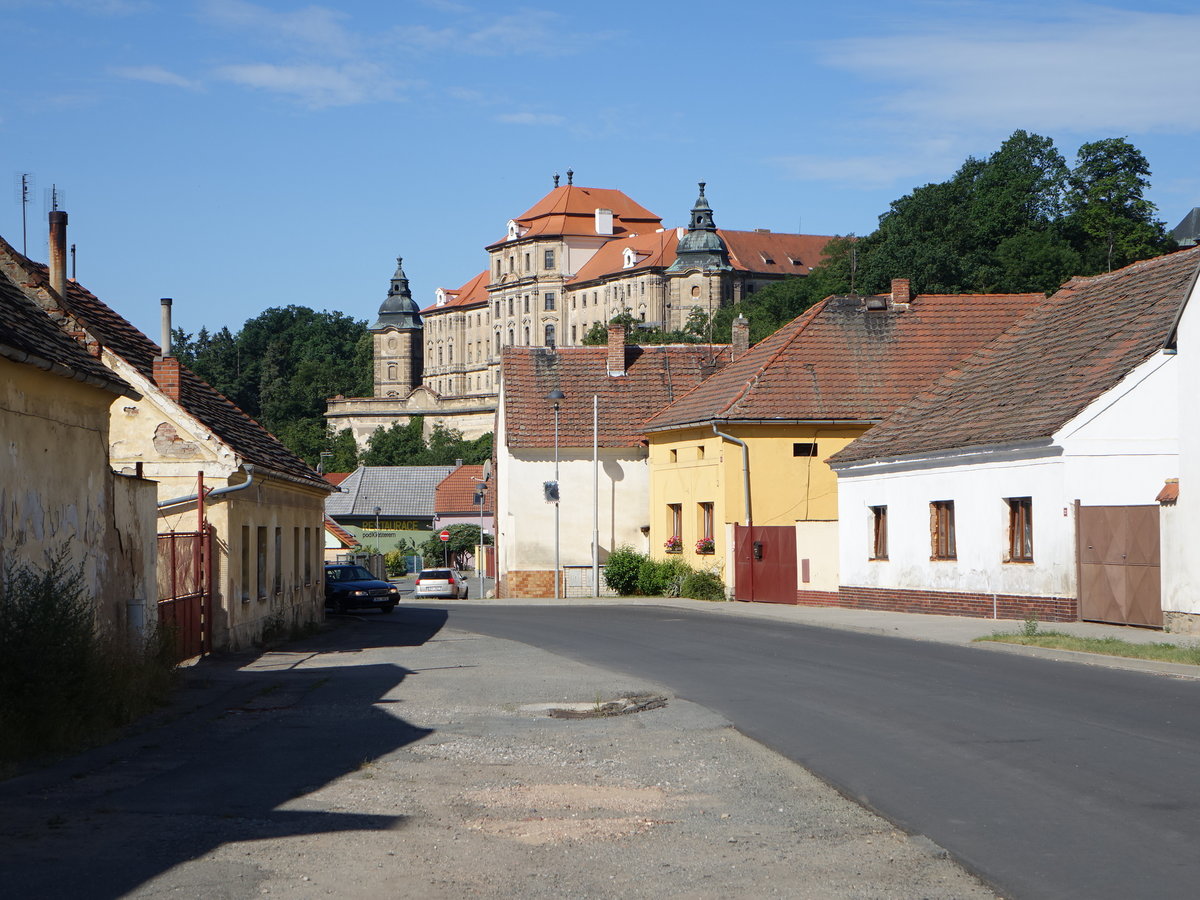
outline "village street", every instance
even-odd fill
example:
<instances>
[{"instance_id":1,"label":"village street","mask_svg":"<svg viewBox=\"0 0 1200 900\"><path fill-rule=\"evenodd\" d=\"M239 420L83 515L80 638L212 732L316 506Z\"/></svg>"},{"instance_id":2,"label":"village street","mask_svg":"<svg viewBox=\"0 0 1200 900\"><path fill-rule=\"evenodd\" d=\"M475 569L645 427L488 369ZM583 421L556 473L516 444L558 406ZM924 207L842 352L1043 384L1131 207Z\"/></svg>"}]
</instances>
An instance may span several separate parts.
<instances>
[{"instance_id":1,"label":"village street","mask_svg":"<svg viewBox=\"0 0 1200 900\"><path fill-rule=\"evenodd\" d=\"M727 896L984 898L995 896L926 840L909 836L733 729L728 721L647 680L614 674L525 646L448 627L443 613L404 610L343 620L318 638L253 657L214 659L189 669L179 704L150 726L112 745L0 784L0 878L13 897L618 897ZM586 716L601 701L627 693L664 695L667 705L626 715L572 719L548 717L545 705L573 701Z\"/></svg>"},{"instance_id":2,"label":"village street","mask_svg":"<svg viewBox=\"0 0 1200 900\"><path fill-rule=\"evenodd\" d=\"M786 623L790 611L680 602L677 606L583 605L571 609L477 604L342 618L320 636L261 655L211 659L189 669L178 704L118 743L0 784L0 875L13 895L46 897L499 896L1082 897L1149 895L1188 897L1195 882L1196 781L1185 772L1198 747L1194 680ZM902 823L913 837L829 787L786 756L804 763L848 795ZM643 710L603 716L607 700L638 696ZM988 888L953 862L955 855L989 877ZM556 655L488 633L549 646ZM966 633L980 622L948 623Z\"/></svg>"}]
</instances>

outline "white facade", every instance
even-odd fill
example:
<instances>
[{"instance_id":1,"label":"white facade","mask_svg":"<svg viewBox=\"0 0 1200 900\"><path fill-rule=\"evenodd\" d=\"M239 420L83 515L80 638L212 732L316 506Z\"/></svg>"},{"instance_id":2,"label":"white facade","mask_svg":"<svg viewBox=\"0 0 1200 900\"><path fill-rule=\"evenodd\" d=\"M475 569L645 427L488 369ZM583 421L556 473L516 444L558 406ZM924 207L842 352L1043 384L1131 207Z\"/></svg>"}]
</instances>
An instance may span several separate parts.
<instances>
[{"instance_id":1,"label":"white facade","mask_svg":"<svg viewBox=\"0 0 1200 900\"><path fill-rule=\"evenodd\" d=\"M1174 477L1178 464L1177 427L1178 423L1177 357L1161 352L1131 372L1122 382L1095 400L1047 441L833 465L838 476L841 584L845 586L1066 598L1077 597L1075 505L1152 505L1166 478ZM1032 498L1032 562L1009 562L1009 498ZM930 503L953 500L956 538L956 559L932 559ZM874 507L887 507L887 560L872 560Z\"/></svg>"},{"instance_id":2,"label":"white facade","mask_svg":"<svg viewBox=\"0 0 1200 900\"><path fill-rule=\"evenodd\" d=\"M1176 328L1176 368L1181 388L1175 413L1179 428L1179 496L1176 506L1164 506L1161 527L1162 601L1165 627L1171 631L1200 633L1200 544L1200 417L1196 413L1195 385L1200 374L1200 357L1195 350L1200 346L1200 287L1195 285Z\"/></svg>"},{"instance_id":3,"label":"white facade","mask_svg":"<svg viewBox=\"0 0 1200 900\"><path fill-rule=\"evenodd\" d=\"M647 551L647 536L642 530L647 524L646 499L649 495L649 471L647 451L641 447L600 448L597 480L592 447L559 447L559 560L562 568L591 566L593 523L597 517L601 567L614 548L627 544L643 554ZM543 484L554 479L554 447L511 449L501 440L496 450L497 576L501 583L518 574L545 573L543 578L525 580L552 595L555 558L555 504L546 501ZM496 434L504 436L503 393ZM520 596L521 583L509 584L509 592ZM593 486L598 483L598 498Z\"/></svg>"}]
</instances>

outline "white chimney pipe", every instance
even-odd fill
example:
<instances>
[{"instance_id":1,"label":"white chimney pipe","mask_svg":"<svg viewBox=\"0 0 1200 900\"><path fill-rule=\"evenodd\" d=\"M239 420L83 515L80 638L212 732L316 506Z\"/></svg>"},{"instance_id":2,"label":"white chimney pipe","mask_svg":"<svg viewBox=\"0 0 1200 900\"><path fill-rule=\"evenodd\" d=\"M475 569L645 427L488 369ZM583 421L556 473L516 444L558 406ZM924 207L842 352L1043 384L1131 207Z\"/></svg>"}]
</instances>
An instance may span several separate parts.
<instances>
[{"instance_id":1,"label":"white chimney pipe","mask_svg":"<svg viewBox=\"0 0 1200 900\"><path fill-rule=\"evenodd\" d=\"M161 354L164 359L172 356L171 334L172 326L172 298L161 298L160 302L161 306Z\"/></svg>"}]
</instances>

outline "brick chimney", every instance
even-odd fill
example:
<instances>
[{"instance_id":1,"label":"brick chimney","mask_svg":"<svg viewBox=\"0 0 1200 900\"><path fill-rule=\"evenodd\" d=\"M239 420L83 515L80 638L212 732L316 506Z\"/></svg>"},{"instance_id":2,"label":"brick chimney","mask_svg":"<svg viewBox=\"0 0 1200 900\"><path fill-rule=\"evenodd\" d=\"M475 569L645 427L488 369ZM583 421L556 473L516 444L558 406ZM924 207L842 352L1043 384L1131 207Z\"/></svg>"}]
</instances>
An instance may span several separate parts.
<instances>
[{"instance_id":1,"label":"brick chimney","mask_svg":"<svg viewBox=\"0 0 1200 900\"><path fill-rule=\"evenodd\" d=\"M625 362L625 338L626 330L623 324L610 324L607 329L608 341L607 366L608 376L622 376L626 375Z\"/></svg>"},{"instance_id":2,"label":"brick chimney","mask_svg":"<svg viewBox=\"0 0 1200 900\"><path fill-rule=\"evenodd\" d=\"M49 212L49 271L50 285L60 298L65 298L66 294L67 252L67 229L68 217L66 211L56 209Z\"/></svg>"},{"instance_id":3,"label":"brick chimney","mask_svg":"<svg viewBox=\"0 0 1200 900\"><path fill-rule=\"evenodd\" d=\"M909 304L911 300L910 280L906 278L893 278L891 282L891 302L894 304Z\"/></svg>"},{"instance_id":4,"label":"brick chimney","mask_svg":"<svg viewBox=\"0 0 1200 900\"><path fill-rule=\"evenodd\" d=\"M152 371L153 379L161 391L171 399L178 403L180 399L180 368L178 360L172 354L171 340L172 318L172 298L162 298L160 302L161 316L161 355L154 358Z\"/></svg>"},{"instance_id":5,"label":"brick chimney","mask_svg":"<svg viewBox=\"0 0 1200 900\"><path fill-rule=\"evenodd\" d=\"M749 322L745 317L739 314L732 324L731 342L732 340L731 359L738 359L749 350Z\"/></svg>"}]
</instances>

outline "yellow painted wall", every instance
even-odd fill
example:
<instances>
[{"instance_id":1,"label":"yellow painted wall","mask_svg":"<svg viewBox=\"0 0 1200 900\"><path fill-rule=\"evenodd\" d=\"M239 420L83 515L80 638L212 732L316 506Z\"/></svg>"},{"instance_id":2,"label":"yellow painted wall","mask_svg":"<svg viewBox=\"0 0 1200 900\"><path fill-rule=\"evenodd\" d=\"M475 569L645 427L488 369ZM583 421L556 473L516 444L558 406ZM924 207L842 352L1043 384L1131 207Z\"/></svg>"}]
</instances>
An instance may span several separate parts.
<instances>
[{"instance_id":1,"label":"yellow painted wall","mask_svg":"<svg viewBox=\"0 0 1200 900\"><path fill-rule=\"evenodd\" d=\"M0 567L10 563L44 567L50 557L63 549L68 565L81 565L85 588L96 601L97 621L102 628L125 629L128 603L139 599L153 602L154 530L153 499L156 485L144 479L114 477L108 461L108 410L114 394L37 368L0 358Z\"/></svg>"},{"instance_id":2,"label":"yellow painted wall","mask_svg":"<svg viewBox=\"0 0 1200 900\"><path fill-rule=\"evenodd\" d=\"M682 514L682 559L696 568L725 567L727 535L723 525L730 523L745 524L742 448L713 434L711 426L650 434L650 549L654 558L668 558L664 543L670 536L669 504L680 503ZM721 429L747 443L750 457L751 502L754 525L795 526L797 521L837 521L837 480L825 460L864 432L867 426L789 425L730 425ZM714 554L698 555L694 548L699 535L698 503L714 502ZM817 443L817 456L794 456L794 443ZM733 573L725 573L729 584Z\"/></svg>"}]
</instances>

